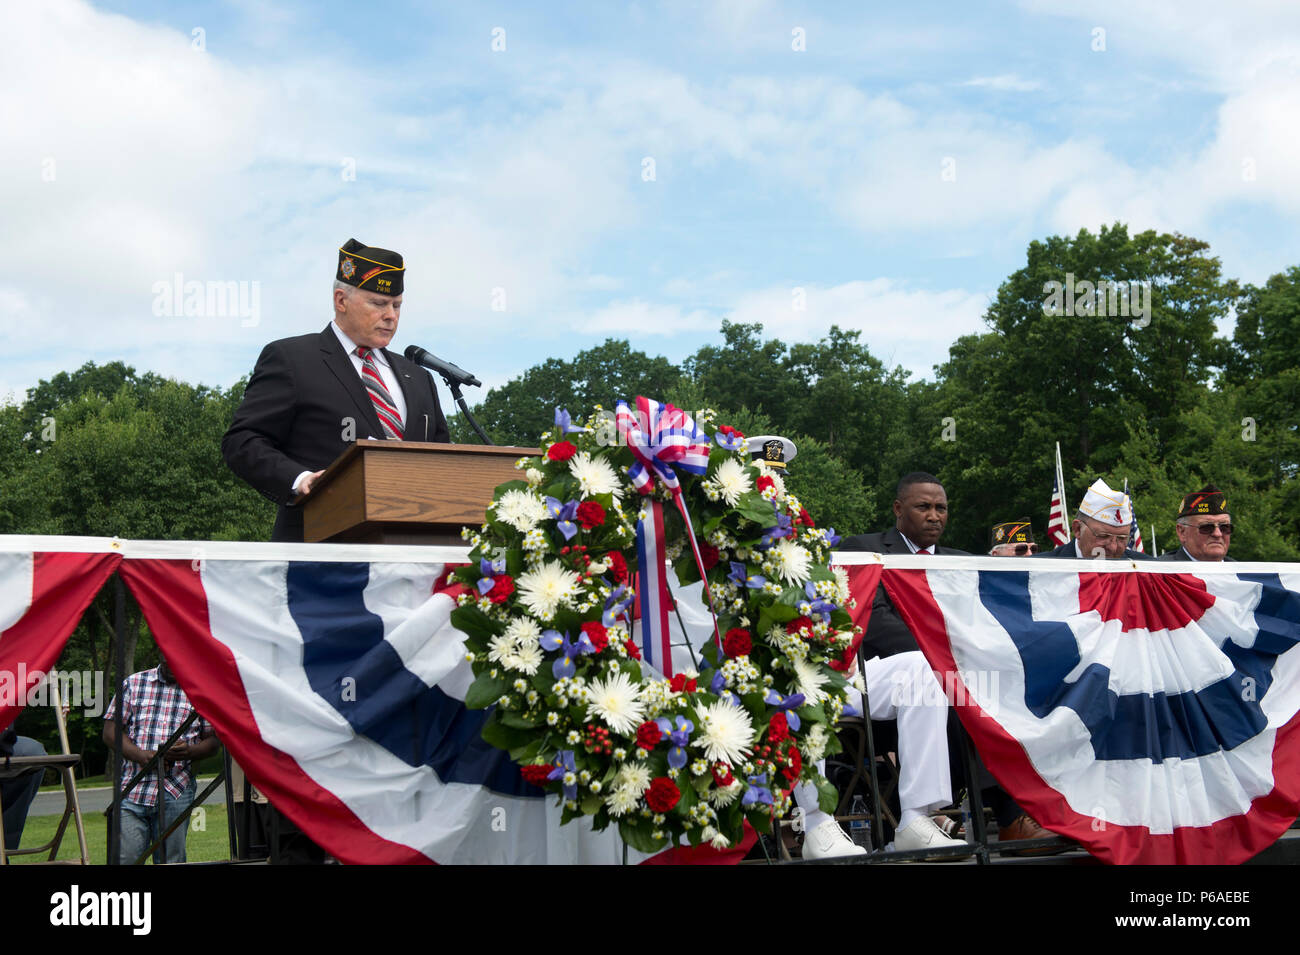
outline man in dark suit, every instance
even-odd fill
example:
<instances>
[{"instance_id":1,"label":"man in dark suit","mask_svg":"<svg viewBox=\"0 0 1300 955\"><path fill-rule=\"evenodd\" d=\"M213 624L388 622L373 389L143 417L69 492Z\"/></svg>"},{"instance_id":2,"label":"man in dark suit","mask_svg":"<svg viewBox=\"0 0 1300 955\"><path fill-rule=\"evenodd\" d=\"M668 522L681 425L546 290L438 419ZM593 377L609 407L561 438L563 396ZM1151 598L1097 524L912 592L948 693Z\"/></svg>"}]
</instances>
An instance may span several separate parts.
<instances>
[{"instance_id":1,"label":"man in dark suit","mask_svg":"<svg viewBox=\"0 0 1300 955\"><path fill-rule=\"evenodd\" d=\"M1185 496L1175 525L1180 544L1179 549L1158 558L1163 561L1234 561L1228 554L1233 528L1224 493L1211 484L1198 491Z\"/></svg>"},{"instance_id":2,"label":"man in dark suit","mask_svg":"<svg viewBox=\"0 0 1300 955\"><path fill-rule=\"evenodd\" d=\"M386 348L396 334L402 302L404 267L401 256L388 250L367 247L352 238L341 248L333 296L334 320L321 332L273 341L263 349L236 414L222 442L223 457L234 472L279 506L272 540L299 543L303 538L302 512L298 505L326 468L358 438L447 442L450 436L430 374Z\"/></svg>"},{"instance_id":3,"label":"man in dark suit","mask_svg":"<svg viewBox=\"0 0 1300 955\"><path fill-rule=\"evenodd\" d=\"M1071 526L1075 538L1041 556L1064 559L1090 559L1095 558L1141 560L1154 560L1151 556L1133 549L1129 545L1133 524L1133 515L1130 498L1124 492L1111 489L1100 477L1088 489Z\"/></svg>"},{"instance_id":4,"label":"man in dark suit","mask_svg":"<svg viewBox=\"0 0 1300 955\"><path fill-rule=\"evenodd\" d=\"M333 293L334 320L321 332L273 341L263 349L236 414L222 442L223 455L230 469L279 506L272 541L303 542L302 501L327 467L358 438L447 442L450 436L431 377L424 370L386 348L397 332L404 287L404 263L399 253L365 246L352 238L340 248ZM273 825L279 832L277 855L280 862L318 864L325 861L325 852L272 806Z\"/></svg>"},{"instance_id":5,"label":"man in dark suit","mask_svg":"<svg viewBox=\"0 0 1300 955\"><path fill-rule=\"evenodd\" d=\"M855 535L845 539L839 549L845 551L865 551L886 554L907 554L916 553L969 556L966 552L937 545L948 520L948 503L944 489L935 476L924 472L912 472L902 478L897 488L893 509L896 517L895 527L884 532ZM877 590L863 643L867 655L890 656L919 649L915 639L896 612L882 585Z\"/></svg>"},{"instance_id":6,"label":"man in dark suit","mask_svg":"<svg viewBox=\"0 0 1300 955\"><path fill-rule=\"evenodd\" d=\"M938 545L949 516L946 492L936 477L926 472L911 472L900 480L893 505L896 523L894 528L883 532L857 535L845 539L839 549L849 551L866 551L885 554L926 554L970 556L967 552ZM864 655L886 657L920 649L915 638L896 610L881 583L877 589L863 642ZM1000 842L1051 836L998 786L976 753L978 777L977 784L986 803L993 809L998 821ZM964 732L954 712L949 708L948 735L952 778L961 778L963 770L958 757L962 751ZM1057 847L1044 850L1022 850L1022 854L1040 854L1063 851Z\"/></svg>"}]
</instances>

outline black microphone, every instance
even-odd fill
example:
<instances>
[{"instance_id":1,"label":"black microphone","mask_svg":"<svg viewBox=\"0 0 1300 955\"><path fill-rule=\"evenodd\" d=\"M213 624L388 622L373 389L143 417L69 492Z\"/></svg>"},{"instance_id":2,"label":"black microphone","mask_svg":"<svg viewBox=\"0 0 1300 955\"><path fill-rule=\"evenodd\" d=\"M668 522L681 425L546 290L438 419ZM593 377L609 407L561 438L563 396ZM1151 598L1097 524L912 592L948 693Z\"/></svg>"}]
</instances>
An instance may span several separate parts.
<instances>
[{"instance_id":1,"label":"black microphone","mask_svg":"<svg viewBox=\"0 0 1300 955\"><path fill-rule=\"evenodd\" d=\"M455 365L438 358L426 350L414 345L406 347L404 354L407 359L411 361L434 371L446 379L452 380L462 385L481 387L481 382L476 377Z\"/></svg>"}]
</instances>

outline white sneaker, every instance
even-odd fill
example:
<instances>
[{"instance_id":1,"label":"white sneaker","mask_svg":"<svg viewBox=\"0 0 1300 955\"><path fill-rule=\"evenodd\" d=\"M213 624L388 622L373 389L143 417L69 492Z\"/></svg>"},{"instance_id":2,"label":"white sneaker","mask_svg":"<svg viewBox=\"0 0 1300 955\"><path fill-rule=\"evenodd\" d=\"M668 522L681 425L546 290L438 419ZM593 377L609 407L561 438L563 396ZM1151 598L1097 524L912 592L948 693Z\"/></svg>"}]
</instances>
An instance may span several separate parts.
<instances>
[{"instance_id":1,"label":"white sneaker","mask_svg":"<svg viewBox=\"0 0 1300 955\"><path fill-rule=\"evenodd\" d=\"M958 847L967 848L966 842L948 837L928 816L922 815L917 817L904 829L896 831L893 846L894 851L904 851ZM957 858L944 856L939 858Z\"/></svg>"},{"instance_id":2,"label":"white sneaker","mask_svg":"<svg viewBox=\"0 0 1300 955\"><path fill-rule=\"evenodd\" d=\"M866 849L854 843L834 819L829 819L806 833L802 853L802 859L824 859L868 854Z\"/></svg>"}]
</instances>

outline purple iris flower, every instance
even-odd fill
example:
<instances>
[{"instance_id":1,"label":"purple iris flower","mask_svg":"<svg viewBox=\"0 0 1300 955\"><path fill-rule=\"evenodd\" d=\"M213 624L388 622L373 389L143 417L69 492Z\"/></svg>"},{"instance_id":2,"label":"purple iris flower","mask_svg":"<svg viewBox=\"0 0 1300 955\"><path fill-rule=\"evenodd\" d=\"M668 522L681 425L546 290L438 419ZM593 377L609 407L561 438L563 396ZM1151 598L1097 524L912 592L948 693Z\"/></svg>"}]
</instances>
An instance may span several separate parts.
<instances>
[{"instance_id":1,"label":"purple iris flower","mask_svg":"<svg viewBox=\"0 0 1300 955\"><path fill-rule=\"evenodd\" d=\"M606 598L602 615L602 626L611 627L626 614L626 608L633 602L635 595L631 593L623 596L627 589L626 585L621 584Z\"/></svg>"},{"instance_id":2,"label":"purple iris flower","mask_svg":"<svg viewBox=\"0 0 1300 955\"><path fill-rule=\"evenodd\" d=\"M827 527L825 530L824 538L826 545L832 548L836 547L842 538L836 534L833 527Z\"/></svg>"},{"instance_id":3,"label":"purple iris flower","mask_svg":"<svg viewBox=\"0 0 1300 955\"><path fill-rule=\"evenodd\" d=\"M596 649L584 631L576 643L572 643L567 632L563 635L554 630L546 630L539 638L539 643L544 650L550 651L561 650L561 654L553 664L553 675L558 679L575 676L576 668L573 660L576 656L594 653Z\"/></svg>"},{"instance_id":4,"label":"purple iris flower","mask_svg":"<svg viewBox=\"0 0 1300 955\"><path fill-rule=\"evenodd\" d=\"M480 566L481 579L477 582L477 587L481 595L486 595L494 585L494 576L505 573L506 567L505 557L490 561L481 557Z\"/></svg>"},{"instance_id":5,"label":"purple iris flower","mask_svg":"<svg viewBox=\"0 0 1300 955\"><path fill-rule=\"evenodd\" d=\"M747 443L745 438L740 436L728 435L718 430L714 435L714 439L718 446L725 450L733 452L738 451L745 447Z\"/></svg>"},{"instance_id":6,"label":"purple iris flower","mask_svg":"<svg viewBox=\"0 0 1300 955\"><path fill-rule=\"evenodd\" d=\"M785 712L787 723L790 729L797 732L801 727L801 721L795 709L805 703L805 694L798 693L785 697L773 690L769 689L764 701L779 710Z\"/></svg>"},{"instance_id":7,"label":"purple iris flower","mask_svg":"<svg viewBox=\"0 0 1300 955\"><path fill-rule=\"evenodd\" d=\"M666 718L661 717L655 721L660 730L673 745L668 752L667 762L670 768L681 769L687 762L686 746L694 729L693 723L679 714L675 719L675 726Z\"/></svg>"},{"instance_id":8,"label":"purple iris flower","mask_svg":"<svg viewBox=\"0 0 1300 955\"><path fill-rule=\"evenodd\" d=\"M787 515L777 513L776 518L777 522L775 526L768 528L764 533L758 547L765 548L772 546L777 539L793 536L793 528L792 519Z\"/></svg>"},{"instance_id":9,"label":"purple iris flower","mask_svg":"<svg viewBox=\"0 0 1300 955\"><path fill-rule=\"evenodd\" d=\"M557 498L546 496L546 508L557 521L557 527L567 540L571 540L577 532L577 526L573 519L576 515L579 502L573 499L567 503L561 503Z\"/></svg>"},{"instance_id":10,"label":"purple iris flower","mask_svg":"<svg viewBox=\"0 0 1300 955\"><path fill-rule=\"evenodd\" d=\"M731 570L728 579L737 584L752 589L762 589L766 584L766 579L760 575L747 575L745 564L739 562L729 561Z\"/></svg>"},{"instance_id":11,"label":"purple iris flower","mask_svg":"<svg viewBox=\"0 0 1300 955\"><path fill-rule=\"evenodd\" d=\"M574 425L569 414L566 409L557 407L555 410L555 426L560 429L562 434L577 433L584 433L589 431L589 429Z\"/></svg>"},{"instance_id":12,"label":"purple iris flower","mask_svg":"<svg viewBox=\"0 0 1300 955\"><path fill-rule=\"evenodd\" d=\"M767 774L746 777L749 785L742 799L742 805L746 806L753 805L757 803L772 806L774 800L771 792L767 787Z\"/></svg>"},{"instance_id":13,"label":"purple iris flower","mask_svg":"<svg viewBox=\"0 0 1300 955\"><path fill-rule=\"evenodd\" d=\"M730 691L726 689L726 680L723 674L719 671L713 671L713 675L710 680L709 687L711 692L723 699L729 699L735 706L741 706L742 704L738 696Z\"/></svg>"},{"instance_id":14,"label":"purple iris flower","mask_svg":"<svg viewBox=\"0 0 1300 955\"><path fill-rule=\"evenodd\" d=\"M808 581L805 585L805 592L809 602L807 613L811 614L828 615L837 608L835 605L819 596L812 581Z\"/></svg>"},{"instance_id":15,"label":"purple iris flower","mask_svg":"<svg viewBox=\"0 0 1300 955\"><path fill-rule=\"evenodd\" d=\"M560 780L568 773L576 771L573 751L567 750L562 750L557 753L554 769L546 776L549 781ZM576 781L573 785L562 785L564 798L570 800L575 800L577 793Z\"/></svg>"}]
</instances>

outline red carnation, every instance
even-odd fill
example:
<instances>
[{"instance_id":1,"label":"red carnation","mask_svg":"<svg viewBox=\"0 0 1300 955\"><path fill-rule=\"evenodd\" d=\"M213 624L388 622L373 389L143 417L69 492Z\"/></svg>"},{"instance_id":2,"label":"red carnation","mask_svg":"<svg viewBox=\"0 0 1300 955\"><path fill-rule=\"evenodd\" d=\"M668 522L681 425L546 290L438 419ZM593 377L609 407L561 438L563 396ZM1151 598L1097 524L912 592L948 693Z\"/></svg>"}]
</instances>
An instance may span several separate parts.
<instances>
[{"instance_id":1,"label":"red carnation","mask_svg":"<svg viewBox=\"0 0 1300 955\"><path fill-rule=\"evenodd\" d=\"M789 738L789 730L787 718L783 712L778 712L770 718L768 733L768 741L772 743L780 742Z\"/></svg>"},{"instance_id":2,"label":"red carnation","mask_svg":"<svg viewBox=\"0 0 1300 955\"><path fill-rule=\"evenodd\" d=\"M608 645L608 638L607 629L598 621L588 621L581 625L582 632L586 634L598 653L604 651Z\"/></svg>"},{"instance_id":3,"label":"red carnation","mask_svg":"<svg viewBox=\"0 0 1300 955\"><path fill-rule=\"evenodd\" d=\"M806 639L811 639L813 635L813 625L811 620L805 616L801 616L791 621L787 624L787 634L792 636L798 635Z\"/></svg>"},{"instance_id":4,"label":"red carnation","mask_svg":"<svg viewBox=\"0 0 1300 955\"><path fill-rule=\"evenodd\" d=\"M697 683L696 679L692 678L688 680L684 673L677 673L672 678L670 684L670 688L673 692L678 693L685 692L692 693L697 691Z\"/></svg>"},{"instance_id":5,"label":"red carnation","mask_svg":"<svg viewBox=\"0 0 1300 955\"><path fill-rule=\"evenodd\" d=\"M858 654L859 648L863 638L862 634L858 633L847 648L842 653L839 659L830 661L831 668L841 672L847 672Z\"/></svg>"},{"instance_id":6,"label":"red carnation","mask_svg":"<svg viewBox=\"0 0 1300 955\"><path fill-rule=\"evenodd\" d=\"M716 566L720 558L720 554L719 549L707 543L701 543L699 547L702 563L705 570L708 570Z\"/></svg>"},{"instance_id":7,"label":"red carnation","mask_svg":"<svg viewBox=\"0 0 1300 955\"><path fill-rule=\"evenodd\" d=\"M731 658L748 655L752 649L752 641L749 631L737 628L729 629L724 638L724 651L727 657Z\"/></svg>"},{"instance_id":8,"label":"red carnation","mask_svg":"<svg viewBox=\"0 0 1300 955\"><path fill-rule=\"evenodd\" d=\"M717 762L711 768L711 772L716 783L721 787L728 787L735 781L730 766L725 763Z\"/></svg>"},{"instance_id":9,"label":"red carnation","mask_svg":"<svg viewBox=\"0 0 1300 955\"><path fill-rule=\"evenodd\" d=\"M652 782L645 795L646 802L650 809L656 813L667 813L677 804L681 795L680 791L674 782L669 777L657 777Z\"/></svg>"},{"instance_id":10,"label":"red carnation","mask_svg":"<svg viewBox=\"0 0 1300 955\"><path fill-rule=\"evenodd\" d=\"M614 551L606 553L606 562L608 563L615 582L617 584L625 583L628 579L628 570L626 560L620 552Z\"/></svg>"},{"instance_id":11,"label":"red carnation","mask_svg":"<svg viewBox=\"0 0 1300 955\"><path fill-rule=\"evenodd\" d=\"M504 603L514 592L515 588L512 577L505 575L500 575L493 578L493 585L486 595L491 602L497 604Z\"/></svg>"},{"instance_id":12,"label":"red carnation","mask_svg":"<svg viewBox=\"0 0 1300 955\"><path fill-rule=\"evenodd\" d=\"M798 749L792 744L787 753L789 765L781 771L782 775L793 785L800 775L802 771L802 758Z\"/></svg>"},{"instance_id":13,"label":"red carnation","mask_svg":"<svg viewBox=\"0 0 1300 955\"><path fill-rule=\"evenodd\" d=\"M717 428L720 433L726 435L734 441L744 439L745 435L737 429L728 425L724 425Z\"/></svg>"},{"instance_id":14,"label":"red carnation","mask_svg":"<svg viewBox=\"0 0 1300 955\"><path fill-rule=\"evenodd\" d=\"M629 638L624 641L624 647L630 657L637 660L641 660L641 652L633 640Z\"/></svg>"},{"instance_id":15,"label":"red carnation","mask_svg":"<svg viewBox=\"0 0 1300 955\"><path fill-rule=\"evenodd\" d=\"M648 750L653 749L663 738L662 732L656 723L652 721L645 721L638 727L636 735L636 743L638 747Z\"/></svg>"},{"instance_id":16,"label":"red carnation","mask_svg":"<svg viewBox=\"0 0 1300 955\"><path fill-rule=\"evenodd\" d=\"M548 764L540 765L529 765L521 767L521 774L525 781L535 786L544 787L547 783L549 774L554 767Z\"/></svg>"},{"instance_id":17,"label":"red carnation","mask_svg":"<svg viewBox=\"0 0 1300 955\"><path fill-rule=\"evenodd\" d=\"M761 492L770 488L774 487L774 481L772 477L768 475L763 475L758 478L756 482L756 488Z\"/></svg>"},{"instance_id":18,"label":"red carnation","mask_svg":"<svg viewBox=\"0 0 1300 955\"><path fill-rule=\"evenodd\" d=\"M801 508L798 520L799 523L801 523L810 528L815 527L814 521L805 508Z\"/></svg>"},{"instance_id":19,"label":"red carnation","mask_svg":"<svg viewBox=\"0 0 1300 955\"><path fill-rule=\"evenodd\" d=\"M566 440L554 444L547 450L547 455L550 460L559 462L566 461L575 455L577 451L576 445Z\"/></svg>"},{"instance_id":20,"label":"red carnation","mask_svg":"<svg viewBox=\"0 0 1300 955\"><path fill-rule=\"evenodd\" d=\"M576 517L578 522L585 530L589 530L604 523L606 515L605 509L598 501L587 500L579 504L576 510Z\"/></svg>"}]
</instances>

